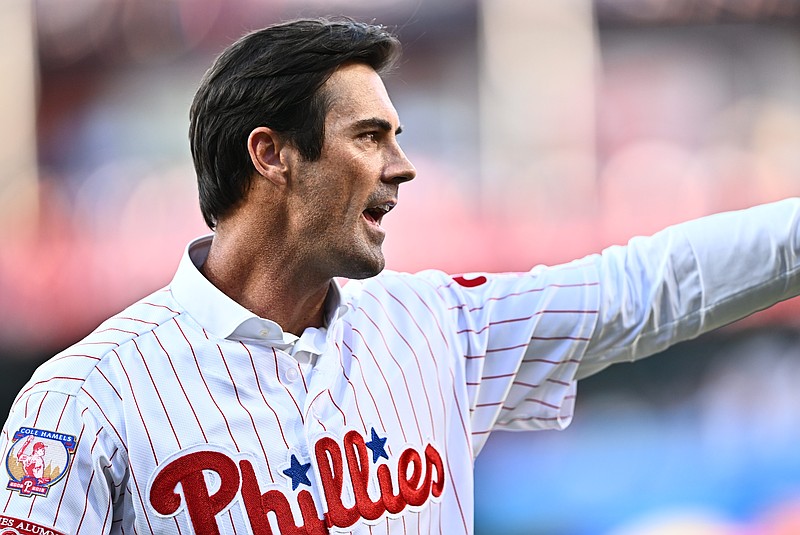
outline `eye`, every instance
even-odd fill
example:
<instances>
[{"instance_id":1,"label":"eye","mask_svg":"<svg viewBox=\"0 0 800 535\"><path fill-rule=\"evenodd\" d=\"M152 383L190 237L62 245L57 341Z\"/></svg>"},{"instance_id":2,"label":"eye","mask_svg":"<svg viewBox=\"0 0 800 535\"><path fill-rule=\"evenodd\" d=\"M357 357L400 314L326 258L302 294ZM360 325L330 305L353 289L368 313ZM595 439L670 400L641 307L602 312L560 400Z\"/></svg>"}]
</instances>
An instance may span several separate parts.
<instances>
[{"instance_id":1,"label":"eye","mask_svg":"<svg viewBox=\"0 0 800 535\"><path fill-rule=\"evenodd\" d=\"M379 133L374 131L369 131L363 133L359 135L359 138L366 142L371 143L376 143L379 137Z\"/></svg>"}]
</instances>

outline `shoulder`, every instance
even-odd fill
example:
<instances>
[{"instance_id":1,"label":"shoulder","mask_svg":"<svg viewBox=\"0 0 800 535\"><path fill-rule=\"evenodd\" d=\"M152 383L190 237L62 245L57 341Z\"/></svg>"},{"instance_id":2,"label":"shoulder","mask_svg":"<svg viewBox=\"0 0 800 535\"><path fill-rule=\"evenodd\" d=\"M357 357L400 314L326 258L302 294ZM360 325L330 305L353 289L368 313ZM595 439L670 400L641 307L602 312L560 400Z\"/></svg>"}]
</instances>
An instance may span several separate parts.
<instances>
[{"instance_id":1,"label":"shoulder","mask_svg":"<svg viewBox=\"0 0 800 535\"><path fill-rule=\"evenodd\" d=\"M342 297L344 304L356 307L364 302L378 298L383 299L387 298L393 301L400 302L416 301L422 298L435 301L440 299L447 289L449 285L454 283L453 278L444 272L436 270L428 270L415 273L409 273L385 270L380 274L370 279L345 281L341 289Z\"/></svg>"},{"instance_id":2,"label":"shoulder","mask_svg":"<svg viewBox=\"0 0 800 535\"><path fill-rule=\"evenodd\" d=\"M76 395L93 375L109 361L134 350L138 339L146 334L154 331L181 314L168 289L162 289L133 304L117 314L107 319L83 339L57 354L42 364L34 373L29 381L23 388L16 399L39 392L56 392L68 395Z\"/></svg>"},{"instance_id":3,"label":"shoulder","mask_svg":"<svg viewBox=\"0 0 800 535\"><path fill-rule=\"evenodd\" d=\"M596 288L599 284L594 257L588 257L570 263L553 266L539 265L528 271L499 273L475 272L452 275L438 270L428 270L413 274L385 271L374 278L346 283L343 289L346 304L356 308L371 300L407 306L414 304L434 310L439 309L447 312L484 314L496 310L552 306L568 308L596 300Z\"/></svg>"}]
</instances>

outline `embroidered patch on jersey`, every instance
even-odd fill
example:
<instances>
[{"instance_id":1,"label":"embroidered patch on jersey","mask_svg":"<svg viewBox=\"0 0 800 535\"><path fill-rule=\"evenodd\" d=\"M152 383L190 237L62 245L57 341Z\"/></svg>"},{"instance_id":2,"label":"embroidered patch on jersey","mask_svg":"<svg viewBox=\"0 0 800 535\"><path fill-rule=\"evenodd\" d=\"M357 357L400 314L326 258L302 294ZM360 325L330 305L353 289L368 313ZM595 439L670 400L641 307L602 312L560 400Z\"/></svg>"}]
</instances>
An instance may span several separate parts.
<instances>
[{"instance_id":1,"label":"embroidered patch on jersey","mask_svg":"<svg viewBox=\"0 0 800 535\"><path fill-rule=\"evenodd\" d=\"M0 514L0 535L66 535L63 533L51 528L34 523L24 519L19 519L6 516Z\"/></svg>"},{"instance_id":2,"label":"embroidered patch on jersey","mask_svg":"<svg viewBox=\"0 0 800 535\"><path fill-rule=\"evenodd\" d=\"M0 515L0 535L65 535L64 533L51 528L34 523L24 519L18 519Z\"/></svg>"},{"instance_id":3,"label":"embroidered patch on jersey","mask_svg":"<svg viewBox=\"0 0 800 535\"><path fill-rule=\"evenodd\" d=\"M13 436L13 443L6 457L6 467L10 478L6 488L18 492L23 496L46 496L52 486L62 479L66 473L76 447L76 440L74 436L41 429L22 427ZM1 530L0 535L6 535Z\"/></svg>"}]
</instances>

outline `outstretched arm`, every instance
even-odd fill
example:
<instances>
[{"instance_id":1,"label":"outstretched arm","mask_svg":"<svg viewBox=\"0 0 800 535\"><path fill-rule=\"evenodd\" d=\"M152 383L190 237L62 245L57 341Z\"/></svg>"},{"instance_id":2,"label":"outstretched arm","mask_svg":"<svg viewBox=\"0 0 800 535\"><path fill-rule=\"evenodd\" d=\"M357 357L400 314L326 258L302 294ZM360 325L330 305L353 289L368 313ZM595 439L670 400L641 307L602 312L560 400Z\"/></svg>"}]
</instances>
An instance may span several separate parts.
<instances>
[{"instance_id":1,"label":"outstretched arm","mask_svg":"<svg viewBox=\"0 0 800 535\"><path fill-rule=\"evenodd\" d=\"M656 353L675 343L689 339L744 317L800 293L800 199L790 199L740 211L723 213L672 226L650 237L632 239L626 247L611 247L595 258L599 276L600 302L596 327L577 375L579 379L597 372L614 362L636 360Z\"/></svg>"}]
</instances>

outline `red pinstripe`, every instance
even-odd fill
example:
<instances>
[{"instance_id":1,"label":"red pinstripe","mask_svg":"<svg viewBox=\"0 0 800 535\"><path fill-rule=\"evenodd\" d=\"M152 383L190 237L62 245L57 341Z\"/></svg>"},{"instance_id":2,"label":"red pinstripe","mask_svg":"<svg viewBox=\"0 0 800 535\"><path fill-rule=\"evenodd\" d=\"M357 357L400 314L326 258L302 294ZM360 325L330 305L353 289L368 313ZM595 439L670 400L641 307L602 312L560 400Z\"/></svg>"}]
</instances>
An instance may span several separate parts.
<instances>
[{"instance_id":1,"label":"red pinstripe","mask_svg":"<svg viewBox=\"0 0 800 535\"><path fill-rule=\"evenodd\" d=\"M512 351L528 347L529 343L522 343L514 346L502 347L490 348L486 350L486 353L494 353L506 351Z\"/></svg>"},{"instance_id":2,"label":"red pinstripe","mask_svg":"<svg viewBox=\"0 0 800 535\"><path fill-rule=\"evenodd\" d=\"M32 427L36 427L39 417L40 416L42 407L50 391L46 391L39 404L36 415L33 422Z\"/></svg>"},{"instance_id":3,"label":"red pinstripe","mask_svg":"<svg viewBox=\"0 0 800 535\"><path fill-rule=\"evenodd\" d=\"M326 389L333 404L341 414L343 419L343 426L347 425L346 421L346 417L345 414L339 406L334 399L330 390L331 389Z\"/></svg>"},{"instance_id":4,"label":"red pinstripe","mask_svg":"<svg viewBox=\"0 0 800 535\"><path fill-rule=\"evenodd\" d=\"M350 351L351 356L359 365L361 371L359 375L361 376L365 388L371 398L382 429L387 429L382 419L381 413L379 409L376 401L366 381L366 378L364 374L364 369L362 364L360 360L355 353L352 352L352 350L346 342L343 342L344 346ZM365 433L366 431L366 425L365 427Z\"/></svg>"},{"instance_id":5,"label":"red pinstripe","mask_svg":"<svg viewBox=\"0 0 800 535\"><path fill-rule=\"evenodd\" d=\"M565 340L578 341L587 341L591 339L588 337L561 336L554 337L532 336L530 341L561 341Z\"/></svg>"},{"instance_id":6,"label":"red pinstripe","mask_svg":"<svg viewBox=\"0 0 800 535\"><path fill-rule=\"evenodd\" d=\"M502 405L505 402L501 401L496 401L498 402L484 403L476 404L475 407L476 409L479 408Z\"/></svg>"},{"instance_id":7,"label":"red pinstripe","mask_svg":"<svg viewBox=\"0 0 800 535\"><path fill-rule=\"evenodd\" d=\"M358 334L361 338L365 348L372 358L386 386L392 405L394 409L404 442L408 441L407 437L398 408L397 407L391 387L378 361L373 352L367 343L366 339L362 333L357 329L353 327L352 331Z\"/></svg>"},{"instance_id":8,"label":"red pinstripe","mask_svg":"<svg viewBox=\"0 0 800 535\"><path fill-rule=\"evenodd\" d=\"M176 325L186 341L191 352L198 374L201 379L212 402L216 406L222 417L234 445L238 452L239 448L236 442L226 417L216 400L212 394L205 378L200 368L199 361L197 360L197 356L193 346L184 332L180 327L179 323L175 321ZM176 373L176 375L180 384L180 378Z\"/></svg>"},{"instance_id":9,"label":"red pinstripe","mask_svg":"<svg viewBox=\"0 0 800 535\"><path fill-rule=\"evenodd\" d=\"M208 442L208 439L194 407L189 398L184 386L176 369L175 368L172 357L160 341L154 331L154 335L158 341L165 353L168 361L186 401L190 408L205 442ZM174 317L173 320L189 346L194 357L194 350Z\"/></svg>"},{"instance_id":10,"label":"red pinstripe","mask_svg":"<svg viewBox=\"0 0 800 535\"><path fill-rule=\"evenodd\" d=\"M73 471L69 469L64 481L62 488L61 496L58 503L52 525L56 526L61 507L71 475ZM85 425L82 425L76 444L76 445L80 445L85 428ZM31 503L31 510L33 506Z\"/></svg>"},{"instance_id":11,"label":"red pinstripe","mask_svg":"<svg viewBox=\"0 0 800 535\"><path fill-rule=\"evenodd\" d=\"M306 381L305 376L299 362L298 361L297 366L306 394L308 394L308 389Z\"/></svg>"},{"instance_id":12,"label":"red pinstripe","mask_svg":"<svg viewBox=\"0 0 800 535\"><path fill-rule=\"evenodd\" d=\"M597 314L598 310L539 310L527 316L490 322L485 326L478 330L472 329L464 329L457 332L456 334L460 334L470 332L476 334L480 334L492 326L529 320L534 317L546 314L571 314L575 315L586 314Z\"/></svg>"},{"instance_id":13,"label":"red pinstripe","mask_svg":"<svg viewBox=\"0 0 800 535\"><path fill-rule=\"evenodd\" d=\"M122 332L124 333L134 335L132 336L137 337L141 335L140 333L112 327L111 327L104 329L95 331L96 334L112 331Z\"/></svg>"},{"instance_id":14,"label":"red pinstripe","mask_svg":"<svg viewBox=\"0 0 800 535\"><path fill-rule=\"evenodd\" d=\"M481 334L492 326L525 321L529 320L534 316L530 315L528 316L515 318L495 321L489 323L483 327L479 329L463 329L456 332L457 336L458 335L466 333Z\"/></svg>"},{"instance_id":15,"label":"red pinstripe","mask_svg":"<svg viewBox=\"0 0 800 535\"><path fill-rule=\"evenodd\" d=\"M352 394L358 414L366 435L367 429L360 408L358 401L357 393L355 388L352 382L348 376L344 367L342 352L340 346L336 343L336 347L339 354L339 358L340 366L342 370L342 374L345 378L349 385L352 391Z\"/></svg>"},{"instance_id":16,"label":"red pinstripe","mask_svg":"<svg viewBox=\"0 0 800 535\"><path fill-rule=\"evenodd\" d=\"M305 421L303 414L296 400L288 388L281 380L279 374L279 365L277 357L277 352L274 347L272 350L274 358L276 374L276 377L278 381L284 388L296 407L302 423L306 422Z\"/></svg>"},{"instance_id":17,"label":"red pinstripe","mask_svg":"<svg viewBox=\"0 0 800 535\"><path fill-rule=\"evenodd\" d=\"M147 360L142 353L141 350L135 340L132 341L137 351L141 357L141 361L144 366L148 376L149 377L168 422L168 423L179 448L182 448L181 443L162 397L147 363ZM161 344L156 336L157 343ZM154 331L153 334L155 336Z\"/></svg>"},{"instance_id":18,"label":"red pinstripe","mask_svg":"<svg viewBox=\"0 0 800 535\"><path fill-rule=\"evenodd\" d=\"M95 369L107 383L112 389L121 402L123 400L122 396L116 388L115 386L109 379L99 367ZM115 355L119 358L121 357L114 351Z\"/></svg>"},{"instance_id":19,"label":"red pinstripe","mask_svg":"<svg viewBox=\"0 0 800 535\"><path fill-rule=\"evenodd\" d=\"M232 375L226 359L220 346L217 343L217 346L221 359L231 381L231 386L233 387L234 393L238 403L247 414L250 420L260 447L267 465L267 470L273 483L274 483L274 478L273 478L268 456L254 420L253 416L249 409L244 405L240 397L236 383Z\"/></svg>"},{"instance_id":20,"label":"red pinstripe","mask_svg":"<svg viewBox=\"0 0 800 535\"><path fill-rule=\"evenodd\" d=\"M406 285L415 295L419 301L428 311L431 317L434 321L445 345L448 350L450 349L449 341L445 335L437 316L427 303L417 291L406 282ZM425 340L433 355L430 342L424 329L421 328L415 317L405 304L384 286L384 288L389 296L403 308L409 317L418 329Z\"/></svg>"},{"instance_id":21,"label":"red pinstripe","mask_svg":"<svg viewBox=\"0 0 800 535\"><path fill-rule=\"evenodd\" d=\"M38 496L33 496L31 500L31 502L28 514L28 518L30 518L31 517L34 505ZM63 497L63 493L62 491L62 495Z\"/></svg>"},{"instance_id":22,"label":"red pinstripe","mask_svg":"<svg viewBox=\"0 0 800 535\"><path fill-rule=\"evenodd\" d=\"M108 501L108 506L106 510L106 516L105 514L103 525L101 529L101 532L105 533L105 528L108 522L108 520L111 516L112 510L113 505L111 500ZM112 523L113 525L113 520Z\"/></svg>"},{"instance_id":23,"label":"red pinstripe","mask_svg":"<svg viewBox=\"0 0 800 535\"><path fill-rule=\"evenodd\" d=\"M142 304L165 309L176 315L180 315L180 311L176 311L169 307L165 305L161 304L156 304L148 302L141 302L141 305Z\"/></svg>"},{"instance_id":24,"label":"red pinstripe","mask_svg":"<svg viewBox=\"0 0 800 535\"><path fill-rule=\"evenodd\" d=\"M316 401L325 391L323 390L318 393L311 401L308 405L306 409L305 415L307 418L309 414L313 405Z\"/></svg>"},{"instance_id":25,"label":"red pinstripe","mask_svg":"<svg viewBox=\"0 0 800 535\"><path fill-rule=\"evenodd\" d=\"M58 418L57 422L55 426L55 430L60 428L60 424L70 399L71 398L67 397Z\"/></svg>"},{"instance_id":26,"label":"red pinstripe","mask_svg":"<svg viewBox=\"0 0 800 535\"><path fill-rule=\"evenodd\" d=\"M256 384L264 402L268 408L272 411L275 416L276 421L278 425L281 436L287 449L289 449L288 441L287 441L282 427L281 420L277 413L267 400L262 388L260 382L252 354L246 346L246 345L240 342L241 345L245 350L249 356Z\"/></svg>"},{"instance_id":27,"label":"red pinstripe","mask_svg":"<svg viewBox=\"0 0 800 535\"><path fill-rule=\"evenodd\" d=\"M431 433L435 439L436 433L436 427L433 420L433 411L431 405L430 400L418 355L412 346L399 330L382 303L375 295L368 291L364 292L370 295L382 310L385 318L410 350L415 360L428 410ZM380 335L388 352L393 360L397 363L397 361L384 336L381 329L369 315L364 310L364 315L375 326L376 330ZM403 373L404 382L406 383L406 390L409 391L405 376ZM410 402L413 410L413 402L409 393ZM402 368L398 363L398 367L400 367L402 374ZM415 413L415 421L416 419L416 411Z\"/></svg>"},{"instance_id":28,"label":"red pinstripe","mask_svg":"<svg viewBox=\"0 0 800 535\"><path fill-rule=\"evenodd\" d=\"M125 442L119 432L107 416L104 411L102 407L86 388L81 387L81 391L85 393L89 397L98 409L103 416L107 423L115 433L120 443L124 446ZM127 453L127 446L126 448L126 455Z\"/></svg>"},{"instance_id":29,"label":"red pinstripe","mask_svg":"<svg viewBox=\"0 0 800 535\"><path fill-rule=\"evenodd\" d=\"M420 442L423 440L421 430L419 426L419 419L410 390L407 378L403 367L398 361L391 350L380 327L376 323L363 308L358 308L363 314L373 325L377 333L383 342L385 348L393 362L397 365L404 384L410 406L414 417L413 420L416 425ZM432 412L430 407L430 403L428 403L429 416L431 421L431 428L433 428L433 423ZM352 331L357 332L364 340L364 335L356 329ZM369 347L367 348L375 360L375 356ZM425 395L427 399L427 391ZM424 389L424 381L423 384L423 391ZM366 339L364 341L366 346ZM419 368L419 362L417 364Z\"/></svg>"},{"instance_id":30,"label":"red pinstripe","mask_svg":"<svg viewBox=\"0 0 800 535\"><path fill-rule=\"evenodd\" d=\"M457 412L468 448L471 447L471 439L467 430L467 426L463 418L463 412L459 403L459 399L458 394L455 388L455 378L452 369L450 369L452 389L453 389L453 398L457 407ZM454 483L451 485L459 510L464 528L464 533L469 533L465 517L459 496L458 495L458 486L454 482L455 480L449 463L444 463L446 464L449 476L449 480Z\"/></svg>"},{"instance_id":31,"label":"red pinstripe","mask_svg":"<svg viewBox=\"0 0 800 535\"><path fill-rule=\"evenodd\" d=\"M92 360L99 361L103 359L92 355L80 354L62 354L64 355L59 355L51 359L52 362L63 360L69 358L87 358Z\"/></svg>"},{"instance_id":32,"label":"red pinstripe","mask_svg":"<svg viewBox=\"0 0 800 535\"><path fill-rule=\"evenodd\" d=\"M396 301L405 310L408 317L416 327L426 344L434 369L439 370L439 363L435 356L430 340L425 331L420 325L415 316L401 301L383 286L388 295ZM422 297L417 293L415 289L409 286L420 302L426 308L436 324L443 341L447 349L450 350L449 342L443 331L436 315L430 308ZM444 400L444 394L440 381L435 381L439 393L443 414L446 414L446 404ZM401 337L413 351L411 344L401 334ZM397 331L396 325L390 321L393 326ZM452 376L452 368L450 372Z\"/></svg>"},{"instance_id":33,"label":"red pinstripe","mask_svg":"<svg viewBox=\"0 0 800 535\"><path fill-rule=\"evenodd\" d=\"M549 288L569 288L593 286L597 286L600 282L584 282L580 283L551 283L544 286L517 293L512 293L499 297L486 299L486 301L504 299L511 296L520 295L533 292L539 292ZM435 287L437 291L443 289L447 289L458 284L455 280ZM527 276L529 273L522 273L516 274L514 275Z\"/></svg>"},{"instance_id":34,"label":"red pinstripe","mask_svg":"<svg viewBox=\"0 0 800 535\"><path fill-rule=\"evenodd\" d=\"M152 525L148 515L146 505L144 500L141 494L140 488L141 488L136 478L133 466L133 464L129 464L129 469L137 491L137 496L144 512L144 516L147 524L150 531L151 535L154 535ZM137 533L136 525L134 523L134 532ZM177 524L177 518L175 518L176 526ZM129 488L127 492L131 493Z\"/></svg>"},{"instance_id":35,"label":"red pinstripe","mask_svg":"<svg viewBox=\"0 0 800 535\"><path fill-rule=\"evenodd\" d=\"M157 323L148 321L138 318L121 316L116 316L115 318L117 319L133 321L148 324L155 326L159 326L161 324Z\"/></svg>"},{"instance_id":36,"label":"red pinstripe","mask_svg":"<svg viewBox=\"0 0 800 535\"><path fill-rule=\"evenodd\" d=\"M511 377L516 375L516 371L511 373L502 374L487 376L482 376L481 378L482 382L486 380L490 380L494 379L505 378Z\"/></svg>"},{"instance_id":37,"label":"red pinstripe","mask_svg":"<svg viewBox=\"0 0 800 535\"><path fill-rule=\"evenodd\" d=\"M90 453L93 453L96 445L99 439L100 434L104 428L102 425L98 430L96 434L93 442L90 448ZM86 410L88 409L84 409L84 411Z\"/></svg>"},{"instance_id":38,"label":"red pinstripe","mask_svg":"<svg viewBox=\"0 0 800 535\"><path fill-rule=\"evenodd\" d=\"M327 392L332 403L342 416L343 421L343 425L346 426L346 415L335 401L331 393L330 389L325 389L317 394L308 405L307 410L306 408L305 416L308 417L312 407L317 400L325 393ZM317 420L321 425L322 423L317 417Z\"/></svg>"},{"instance_id":39,"label":"red pinstripe","mask_svg":"<svg viewBox=\"0 0 800 535\"><path fill-rule=\"evenodd\" d=\"M582 314L597 314L599 311L595 309L590 309L560 310L556 310L546 309L544 310L538 311L533 315L552 314L573 314L577 315Z\"/></svg>"},{"instance_id":40,"label":"red pinstripe","mask_svg":"<svg viewBox=\"0 0 800 535\"><path fill-rule=\"evenodd\" d=\"M22 391L16 398L21 398L25 395L32 390L38 386L57 380L71 380L84 382L84 378L75 377L59 376L55 376L48 379L43 380L35 382L27 388ZM27 405L24 413L27 415Z\"/></svg>"},{"instance_id":41,"label":"red pinstripe","mask_svg":"<svg viewBox=\"0 0 800 535\"><path fill-rule=\"evenodd\" d=\"M238 453L240 450L238 444L235 439L226 416L215 398L212 394L204 375L203 374L201 369L195 352L191 343L184 333L184 337L189 345L198 374L201 379L204 386L209 397L221 415L233 443ZM182 328L180 333L183 333Z\"/></svg>"},{"instance_id":42,"label":"red pinstripe","mask_svg":"<svg viewBox=\"0 0 800 535\"><path fill-rule=\"evenodd\" d=\"M559 405L555 405L544 401L537 398L526 398L522 400L521 399L520 403L528 402L538 404L557 410L561 408ZM503 406L502 409L505 410L513 410L517 407L511 407Z\"/></svg>"},{"instance_id":43,"label":"red pinstripe","mask_svg":"<svg viewBox=\"0 0 800 535\"><path fill-rule=\"evenodd\" d=\"M86 488L84 509L77 527L76 530L76 535L80 533L83 522L88 508L88 504L89 492L90 491L92 482L94 478L95 472L93 471L91 475L88 483Z\"/></svg>"},{"instance_id":44,"label":"red pinstripe","mask_svg":"<svg viewBox=\"0 0 800 535\"><path fill-rule=\"evenodd\" d=\"M563 381L551 378L547 378L545 382L556 384L558 384L562 386L568 386L572 383L565 381Z\"/></svg>"},{"instance_id":45,"label":"red pinstripe","mask_svg":"<svg viewBox=\"0 0 800 535\"><path fill-rule=\"evenodd\" d=\"M517 297L534 293L538 293L551 288L572 288L594 286L598 286L597 281L592 283L559 284L550 284L542 287L519 292L514 292L498 297L492 297L485 299L484 303L487 303L501 301L513 297ZM476 307L468 308L466 312L473 312L484 309L486 305L482 305ZM466 303L449 307L449 310L466 307Z\"/></svg>"},{"instance_id":46,"label":"red pinstripe","mask_svg":"<svg viewBox=\"0 0 800 535\"><path fill-rule=\"evenodd\" d=\"M228 513L229 517L234 533L234 535L237 535L237 530L236 532L235 523L232 514L231 510L229 508Z\"/></svg>"},{"instance_id":47,"label":"red pinstripe","mask_svg":"<svg viewBox=\"0 0 800 535\"><path fill-rule=\"evenodd\" d=\"M108 460L108 464L102 467L102 469L104 472L113 466L113 462L114 458L120 449L117 447L109 458ZM115 483L115 490L116 490L120 487L121 483ZM103 429L102 426L101 429Z\"/></svg>"},{"instance_id":48,"label":"red pinstripe","mask_svg":"<svg viewBox=\"0 0 800 535\"><path fill-rule=\"evenodd\" d=\"M567 364L579 364L582 360L572 358L559 361L555 361L547 359L541 358L528 358L523 360L520 362L527 363L532 363L536 362L554 365Z\"/></svg>"},{"instance_id":49,"label":"red pinstripe","mask_svg":"<svg viewBox=\"0 0 800 535\"><path fill-rule=\"evenodd\" d=\"M151 448L156 466L159 462L150 433L138 402L134 387L129 374L121 358L119 360L119 364L127 380L133 401L140 419L147 438Z\"/></svg>"}]
</instances>

